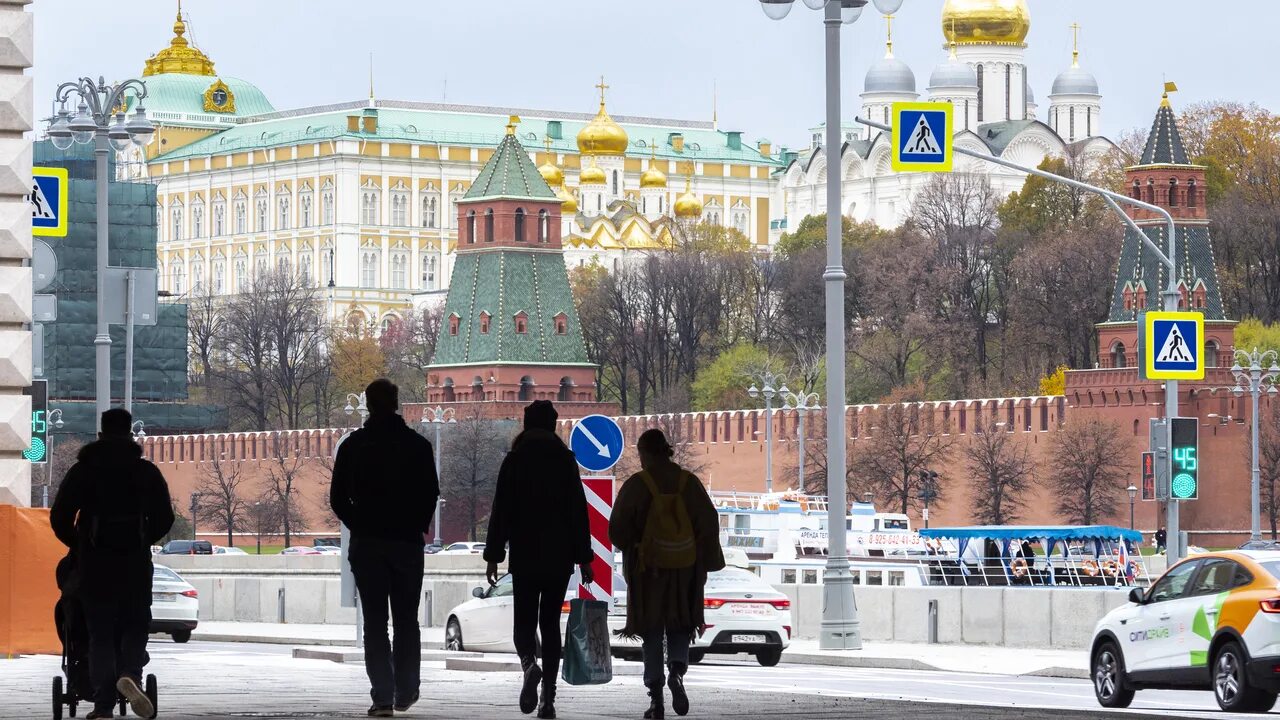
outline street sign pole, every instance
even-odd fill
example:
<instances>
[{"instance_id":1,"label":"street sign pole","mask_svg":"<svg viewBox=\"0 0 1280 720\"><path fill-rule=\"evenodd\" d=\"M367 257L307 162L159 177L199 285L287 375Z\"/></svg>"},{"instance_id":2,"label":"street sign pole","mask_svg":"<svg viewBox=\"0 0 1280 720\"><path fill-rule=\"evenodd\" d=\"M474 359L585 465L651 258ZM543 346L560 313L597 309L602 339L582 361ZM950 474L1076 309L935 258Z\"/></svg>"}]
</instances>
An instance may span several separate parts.
<instances>
[{"instance_id":1,"label":"street sign pole","mask_svg":"<svg viewBox=\"0 0 1280 720\"><path fill-rule=\"evenodd\" d=\"M124 395L125 409L132 414L133 408L133 385L134 337L134 272L130 269L126 274L126 288L125 311L126 319L125 344L125 363L124 378L125 386Z\"/></svg>"},{"instance_id":2,"label":"street sign pole","mask_svg":"<svg viewBox=\"0 0 1280 720\"><path fill-rule=\"evenodd\" d=\"M578 596L584 599L595 599L608 602L611 610L614 606L613 582L615 549L609 539L608 527L615 495L615 476L610 471L621 458L625 443L621 428L614 419L601 415L590 415L578 420L570 433L569 444L580 466L591 474L581 479L586 500L591 540L594 558L591 564L595 577L591 586L579 581Z\"/></svg>"}]
</instances>

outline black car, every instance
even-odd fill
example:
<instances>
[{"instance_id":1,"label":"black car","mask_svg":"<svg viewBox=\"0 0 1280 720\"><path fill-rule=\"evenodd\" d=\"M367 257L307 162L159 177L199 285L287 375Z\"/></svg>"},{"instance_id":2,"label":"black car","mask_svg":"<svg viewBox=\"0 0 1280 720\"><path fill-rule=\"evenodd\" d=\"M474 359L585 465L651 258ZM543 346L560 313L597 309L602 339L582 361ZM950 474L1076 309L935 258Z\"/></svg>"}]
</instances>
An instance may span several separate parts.
<instances>
[{"instance_id":1,"label":"black car","mask_svg":"<svg viewBox=\"0 0 1280 720\"><path fill-rule=\"evenodd\" d=\"M160 553L162 555L210 555L214 554L211 541L197 540L172 540L164 546Z\"/></svg>"}]
</instances>

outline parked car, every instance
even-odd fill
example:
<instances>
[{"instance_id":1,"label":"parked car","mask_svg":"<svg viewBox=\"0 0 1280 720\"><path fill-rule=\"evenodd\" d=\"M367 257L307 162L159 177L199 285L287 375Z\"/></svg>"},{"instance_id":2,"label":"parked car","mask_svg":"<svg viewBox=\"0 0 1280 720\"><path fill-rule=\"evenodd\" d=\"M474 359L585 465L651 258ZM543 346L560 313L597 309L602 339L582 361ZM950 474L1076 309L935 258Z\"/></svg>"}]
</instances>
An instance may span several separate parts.
<instances>
[{"instance_id":1,"label":"parked car","mask_svg":"<svg viewBox=\"0 0 1280 720\"><path fill-rule=\"evenodd\" d=\"M313 547L303 546L292 546L281 551L280 555L288 555L292 556L299 555L305 555L309 556L316 555L320 555L323 553L318 549Z\"/></svg>"},{"instance_id":2,"label":"parked car","mask_svg":"<svg viewBox=\"0 0 1280 720\"><path fill-rule=\"evenodd\" d=\"M211 542L204 540L172 540L163 547L160 553L162 555L211 555L215 553Z\"/></svg>"},{"instance_id":3,"label":"parked car","mask_svg":"<svg viewBox=\"0 0 1280 720\"><path fill-rule=\"evenodd\" d=\"M443 550L443 546L435 543L431 543L424 546L424 554L437 554Z\"/></svg>"},{"instance_id":4,"label":"parked car","mask_svg":"<svg viewBox=\"0 0 1280 720\"><path fill-rule=\"evenodd\" d=\"M156 634L167 634L177 643L185 643L190 640L192 632L198 625L198 595L197 590L169 567L153 564L152 594L150 632Z\"/></svg>"},{"instance_id":5,"label":"parked car","mask_svg":"<svg viewBox=\"0 0 1280 720\"><path fill-rule=\"evenodd\" d=\"M313 548L317 554L324 555L341 555L342 551L341 547L337 546L317 546Z\"/></svg>"},{"instance_id":6,"label":"parked car","mask_svg":"<svg viewBox=\"0 0 1280 720\"><path fill-rule=\"evenodd\" d=\"M326 537L324 538L317 538L313 539L313 546L317 548L328 547L341 547L341 537Z\"/></svg>"},{"instance_id":7,"label":"parked car","mask_svg":"<svg viewBox=\"0 0 1280 720\"><path fill-rule=\"evenodd\" d=\"M1128 603L1111 611L1096 624L1091 647L1091 672L1096 698L1104 708L1128 707L1139 689L1183 689L1212 690L1221 709L1230 712L1267 712L1276 704L1280 685L1280 632L1280 551L1234 551L1202 553L1174 565L1147 590L1131 589Z\"/></svg>"},{"instance_id":8,"label":"parked car","mask_svg":"<svg viewBox=\"0 0 1280 720\"><path fill-rule=\"evenodd\" d=\"M215 545L213 548L213 555L238 555L243 556L249 554L241 548Z\"/></svg>"},{"instance_id":9,"label":"parked car","mask_svg":"<svg viewBox=\"0 0 1280 720\"><path fill-rule=\"evenodd\" d=\"M455 542L447 546L440 552L444 554L482 554L486 544L482 542Z\"/></svg>"},{"instance_id":10,"label":"parked car","mask_svg":"<svg viewBox=\"0 0 1280 720\"><path fill-rule=\"evenodd\" d=\"M783 651L790 643L793 626L789 599L749 571L728 567L723 570L709 574L705 588L705 613L708 630L693 640L690 656L691 662L700 662L707 653L722 654L748 653L755 656L760 665L773 666L779 662ZM468 650L484 652L514 652L511 633L513 596L511 577L506 575L490 588L477 587L472 590L473 599L451 609L446 625L446 648L453 650ZM615 608L609 620L611 630L618 630L625 624L626 590L624 579L615 571L614 578ZM640 645L638 641L615 637L611 638L613 655L628 659L640 659ZM570 598L576 597L576 582L571 582L563 607L562 627L566 624Z\"/></svg>"}]
</instances>

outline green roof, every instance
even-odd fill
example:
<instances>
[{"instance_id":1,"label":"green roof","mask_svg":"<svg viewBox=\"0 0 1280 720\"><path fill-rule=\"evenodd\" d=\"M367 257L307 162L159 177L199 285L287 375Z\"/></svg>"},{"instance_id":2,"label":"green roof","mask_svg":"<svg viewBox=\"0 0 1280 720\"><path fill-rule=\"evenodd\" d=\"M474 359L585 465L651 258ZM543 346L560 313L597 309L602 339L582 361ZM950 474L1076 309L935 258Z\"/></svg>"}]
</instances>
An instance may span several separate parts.
<instances>
[{"instance_id":1,"label":"green roof","mask_svg":"<svg viewBox=\"0 0 1280 720\"><path fill-rule=\"evenodd\" d=\"M517 130L516 139L532 148L543 149L544 136L553 135L552 152L577 154L576 134L594 117L584 114L386 101L377 101L378 125L375 134L348 130L347 115L360 115L368 101L278 112L239 121L232 127L158 157L157 162L344 138L493 148L503 140L510 113L524 117ZM731 149L727 132L712 129L705 123L619 116L614 118L626 131L631 141L626 155L636 158L649 158L651 141L656 142L654 152L660 160L745 163L775 166L782 164L776 154L768 158L747 142ZM684 152L676 152L669 139L672 132L684 136Z\"/></svg>"},{"instance_id":2,"label":"green roof","mask_svg":"<svg viewBox=\"0 0 1280 720\"><path fill-rule=\"evenodd\" d=\"M505 136L462 200L473 200L483 198L506 198L556 201L557 197L535 167L529 156L514 134Z\"/></svg>"},{"instance_id":3,"label":"green roof","mask_svg":"<svg viewBox=\"0 0 1280 720\"><path fill-rule=\"evenodd\" d=\"M235 122L239 119L274 112L274 108L261 91L249 82L235 78L220 76L216 77L175 73L164 73L143 78L147 91L147 96L142 102L151 118L161 123L187 121L199 124L213 124ZM204 92L220 79L229 89L234 99L235 113L211 113L204 110ZM187 117L166 117L166 114L182 115ZM197 119L189 116L202 116Z\"/></svg>"},{"instance_id":4,"label":"green roof","mask_svg":"<svg viewBox=\"0 0 1280 720\"><path fill-rule=\"evenodd\" d=\"M472 364L542 364L589 365L562 253L528 250L495 249L459 253L453 271L445 308L445 323L437 343L433 366L448 366ZM567 321L567 334L560 335L555 333L555 317L563 313ZM527 316L527 333L515 332L515 318L521 312ZM488 313L490 317L489 333L480 332L480 313ZM448 325L453 314L459 317L458 335L450 334ZM455 378L455 382L466 385L468 378Z\"/></svg>"},{"instance_id":5,"label":"green roof","mask_svg":"<svg viewBox=\"0 0 1280 720\"><path fill-rule=\"evenodd\" d=\"M1191 164L1181 139L1173 109L1163 102L1156 115L1139 165L1165 164L1184 165Z\"/></svg>"}]
</instances>

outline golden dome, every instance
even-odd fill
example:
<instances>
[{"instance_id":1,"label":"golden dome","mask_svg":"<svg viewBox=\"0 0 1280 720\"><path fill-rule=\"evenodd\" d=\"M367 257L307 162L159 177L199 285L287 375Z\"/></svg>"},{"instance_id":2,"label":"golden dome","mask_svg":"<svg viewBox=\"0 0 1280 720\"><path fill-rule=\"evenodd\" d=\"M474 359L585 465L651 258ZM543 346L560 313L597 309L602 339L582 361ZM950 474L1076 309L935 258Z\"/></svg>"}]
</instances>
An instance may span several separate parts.
<instances>
[{"instance_id":1,"label":"golden dome","mask_svg":"<svg viewBox=\"0 0 1280 720\"><path fill-rule=\"evenodd\" d=\"M629 138L624 129L613 121L606 110L604 92L607 88L602 79L599 88L601 92L599 112L577 135L577 145L580 153L587 155L624 155L629 145Z\"/></svg>"},{"instance_id":2,"label":"golden dome","mask_svg":"<svg viewBox=\"0 0 1280 720\"><path fill-rule=\"evenodd\" d=\"M945 39L961 45L1024 45L1030 26L1030 15L1026 0L945 0L942 15L942 26Z\"/></svg>"},{"instance_id":3,"label":"golden dome","mask_svg":"<svg viewBox=\"0 0 1280 720\"><path fill-rule=\"evenodd\" d=\"M166 73L177 73L193 75L215 76L214 65L211 59L201 51L190 46L189 42L184 36L186 30L180 11L173 26L174 37L167 48L160 51L147 60L142 75L148 76Z\"/></svg>"},{"instance_id":4,"label":"golden dome","mask_svg":"<svg viewBox=\"0 0 1280 720\"><path fill-rule=\"evenodd\" d=\"M640 181L641 188L667 188L667 176L656 165L652 164L641 174Z\"/></svg>"},{"instance_id":5,"label":"golden dome","mask_svg":"<svg viewBox=\"0 0 1280 720\"><path fill-rule=\"evenodd\" d=\"M607 180L606 173L593 162L589 166L581 170L579 180L581 185L596 184L606 184Z\"/></svg>"},{"instance_id":6,"label":"golden dome","mask_svg":"<svg viewBox=\"0 0 1280 720\"><path fill-rule=\"evenodd\" d=\"M673 206L675 214L678 218L697 218L701 216L703 209L703 203L691 191L690 179L686 178L686 186L685 191L676 201Z\"/></svg>"},{"instance_id":7,"label":"golden dome","mask_svg":"<svg viewBox=\"0 0 1280 720\"><path fill-rule=\"evenodd\" d=\"M539 167L538 171L549 186L553 188L563 185L564 179L563 171L551 161Z\"/></svg>"},{"instance_id":8,"label":"golden dome","mask_svg":"<svg viewBox=\"0 0 1280 720\"><path fill-rule=\"evenodd\" d=\"M578 209L578 202L575 194L570 191L566 187L562 186L557 189L557 198L561 201L562 207L562 214L572 215L577 213Z\"/></svg>"}]
</instances>

